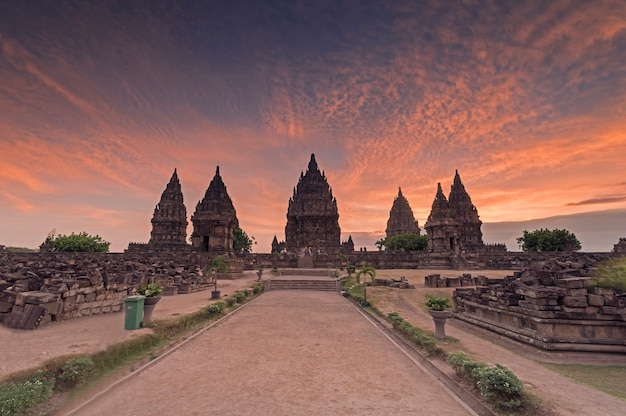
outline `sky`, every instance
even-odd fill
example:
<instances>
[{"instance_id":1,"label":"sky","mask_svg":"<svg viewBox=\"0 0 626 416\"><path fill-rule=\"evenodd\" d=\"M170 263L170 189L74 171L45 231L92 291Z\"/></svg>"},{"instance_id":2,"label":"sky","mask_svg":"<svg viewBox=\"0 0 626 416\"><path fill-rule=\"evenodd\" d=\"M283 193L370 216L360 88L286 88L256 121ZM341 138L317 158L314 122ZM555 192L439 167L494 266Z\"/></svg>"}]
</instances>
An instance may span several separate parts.
<instances>
[{"instance_id":1,"label":"sky","mask_svg":"<svg viewBox=\"0 0 626 416\"><path fill-rule=\"evenodd\" d=\"M153 210L176 167L190 218L219 166L242 229L255 238L254 252L269 252L273 235L283 241L288 201L313 152L337 199L343 240L351 233L356 246L370 246L382 236L399 186L423 228L440 182L447 196L457 169L484 223L484 242L507 242L508 250L517 250L514 240L532 220L560 217L546 228L574 227L585 251L609 251L626 232L626 2L621 0L575 1L445 1L327 0L131 1L0 0L0 244L35 248L53 231L60 234L85 231L111 241L111 251L123 251L129 243L149 241Z\"/></svg>"}]
</instances>

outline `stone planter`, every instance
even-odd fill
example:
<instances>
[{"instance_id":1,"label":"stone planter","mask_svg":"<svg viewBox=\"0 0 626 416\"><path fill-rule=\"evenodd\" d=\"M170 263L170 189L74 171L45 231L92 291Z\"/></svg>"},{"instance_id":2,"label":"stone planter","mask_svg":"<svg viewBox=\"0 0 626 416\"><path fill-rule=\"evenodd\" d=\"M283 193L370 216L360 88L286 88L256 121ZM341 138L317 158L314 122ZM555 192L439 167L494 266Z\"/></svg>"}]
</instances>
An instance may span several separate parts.
<instances>
[{"instance_id":1,"label":"stone planter","mask_svg":"<svg viewBox=\"0 0 626 416\"><path fill-rule=\"evenodd\" d=\"M445 338L445 324L448 319L452 318L453 314L452 312L447 310L439 311L433 310L429 310L429 313L432 317L435 324L435 335L434 333L435 338L440 340Z\"/></svg>"},{"instance_id":2,"label":"stone planter","mask_svg":"<svg viewBox=\"0 0 626 416\"><path fill-rule=\"evenodd\" d=\"M157 303L161 300L161 296L155 296L153 297L146 297L144 301L144 305L143 318L142 324L144 325L152 322L152 317L153 311Z\"/></svg>"},{"instance_id":3,"label":"stone planter","mask_svg":"<svg viewBox=\"0 0 626 416\"><path fill-rule=\"evenodd\" d=\"M221 295L221 291L219 290L214 290L212 291L211 292L211 299L219 299Z\"/></svg>"}]
</instances>

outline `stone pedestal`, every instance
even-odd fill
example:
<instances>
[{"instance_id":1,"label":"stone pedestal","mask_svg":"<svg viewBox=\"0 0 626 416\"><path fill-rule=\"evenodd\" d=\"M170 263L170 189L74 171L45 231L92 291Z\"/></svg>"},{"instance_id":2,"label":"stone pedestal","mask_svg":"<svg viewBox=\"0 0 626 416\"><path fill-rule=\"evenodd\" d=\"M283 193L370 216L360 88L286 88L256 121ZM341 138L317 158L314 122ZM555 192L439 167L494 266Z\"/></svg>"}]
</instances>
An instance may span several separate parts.
<instances>
[{"instance_id":1,"label":"stone pedestal","mask_svg":"<svg viewBox=\"0 0 626 416\"><path fill-rule=\"evenodd\" d=\"M453 315L451 311L441 311L429 310L430 315L432 316L435 324L435 335L434 333L435 338L440 340L445 338L445 325L446 321L452 317Z\"/></svg>"},{"instance_id":2,"label":"stone pedestal","mask_svg":"<svg viewBox=\"0 0 626 416\"><path fill-rule=\"evenodd\" d=\"M152 317L153 311L157 303L158 303L162 297L159 296L155 297L146 297L144 301L144 307L142 324L144 325L152 322Z\"/></svg>"}]
</instances>

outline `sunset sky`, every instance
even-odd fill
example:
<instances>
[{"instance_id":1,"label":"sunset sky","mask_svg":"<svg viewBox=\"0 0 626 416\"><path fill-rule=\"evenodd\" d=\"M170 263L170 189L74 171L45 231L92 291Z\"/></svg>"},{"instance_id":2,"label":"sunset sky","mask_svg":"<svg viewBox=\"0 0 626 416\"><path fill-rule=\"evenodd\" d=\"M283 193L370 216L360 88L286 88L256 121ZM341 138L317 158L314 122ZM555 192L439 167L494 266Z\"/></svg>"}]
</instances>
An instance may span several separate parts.
<instances>
[{"instance_id":1,"label":"sunset sky","mask_svg":"<svg viewBox=\"0 0 626 416\"><path fill-rule=\"evenodd\" d=\"M235 206L241 227L258 242L253 251L268 252L273 235L283 240L288 201L313 152L338 201L343 240L351 233L357 246L370 246L384 232L393 200L401 186L421 227L425 224L439 181L447 195L457 168L484 224L485 242L506 242L511 251L519 248L511 243L528 220L558 216L582 239L583 251L609 251L626 232L626 1L590 1L358 1L79 1L0 1L0 245L37 247L53 229L62 234L86 231L112 242L111 251L122 251L131 242L148 242L153 211L175 167L178 171L189 218L210 183L217 165ZM489 233L491 223L512 224L504 234ZM563 221L547 222L546 227L562 228Z\"/></svg>"}]
</instances>

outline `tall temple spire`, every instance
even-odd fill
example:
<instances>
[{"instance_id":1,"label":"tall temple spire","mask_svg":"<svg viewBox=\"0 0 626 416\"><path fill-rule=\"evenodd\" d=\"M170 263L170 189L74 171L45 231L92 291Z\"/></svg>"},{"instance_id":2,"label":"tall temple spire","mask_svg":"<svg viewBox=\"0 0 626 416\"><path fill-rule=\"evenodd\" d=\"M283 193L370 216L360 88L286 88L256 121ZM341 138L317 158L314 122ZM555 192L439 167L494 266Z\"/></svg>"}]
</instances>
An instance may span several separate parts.
<instances>
[{"instance_id":1,"label":"tall temple spire","mask_svg":"<svg viewBox=\"0 0 626 416\"><path fill-rule=\"evenodd\" d=\"M159 202L156 206L154 212L153 217L151 221L152 225L151 237L149 243L151 245L186 245L186 230L188 222L186 216L186 208L184 204L182 191L176 168L162 194Z\"/></svg>"},{"instance_id":2,"label":"tall temple spire","mask_svg":"<svg viewBox=\"0 0 626 416\"><path fill-rule=\"evenodd\" d=\"M192 245L202 251L210 251L218 254L231 253L233 250L233 232L239 225L234 206L219 171L219 166L217 166L215 174L206 191L203 199L197 204L195 212L191 218L194 228L192 235Z\"/></svg>"},{"instance_id":3,"label":"tall temple spire","mask_svg":"<svg viewBox=\"0 0 626 416\"><path fill-rule=\"evenodd\" d=\"M387 223L386 234L387 238L397 235L407 233L411 233L420 234L420 229L408 201L403 195L400 186L399 188L398 195L394 200Z\"/></svg>"},{"instance_id":4,"label":"tall temple spire","mask_svg":"<svg viewBox=\"0 0 626 416\"><path fill-rule=\"evenodd\" d=\"M286 249L291 252L296 252L306 247L331 252L338 251L340 246L340 230L338 222L339 217L336 200L332 194L332 190L326 179L319 170L314 154L312 154L305 174L301 176L288 203L287 224L285 228L285 238Z\"/></svg>"}]
</instances>

